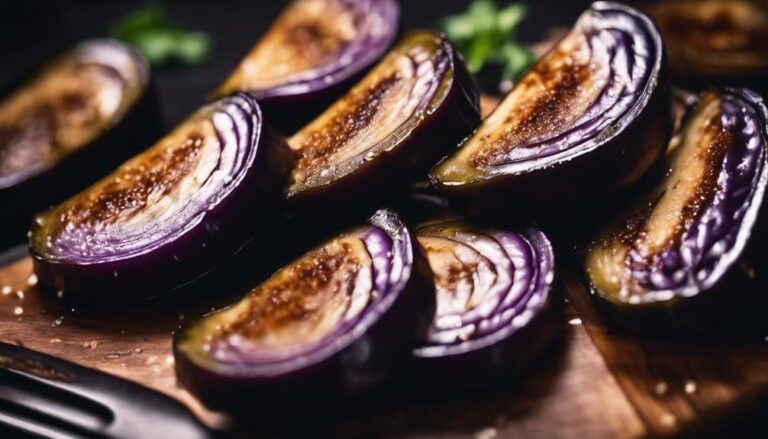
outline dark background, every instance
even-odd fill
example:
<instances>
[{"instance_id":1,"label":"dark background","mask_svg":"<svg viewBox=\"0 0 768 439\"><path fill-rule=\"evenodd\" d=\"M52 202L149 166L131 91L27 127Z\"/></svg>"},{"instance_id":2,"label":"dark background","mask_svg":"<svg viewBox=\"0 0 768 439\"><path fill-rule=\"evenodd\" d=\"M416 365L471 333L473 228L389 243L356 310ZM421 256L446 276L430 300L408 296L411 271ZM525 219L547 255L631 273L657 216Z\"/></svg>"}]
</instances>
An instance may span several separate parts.
<instances>
[{"instance_id":1,"label":"dark background","mask_svg":"<svg viewBox=\"0 0 768 439\"><path fill-rule=\"evenodd\" d=\"M156 68L153 73L157 82L166 127L170 128L201 104L206 94L222 81L248 51L285 4L285 0L190 1L170 0L157 2L163 5L173 20L190 29L207 31L215 39L215 49L209 61L199 66L180 66ZM83 39L107 36L110 26L127 13L144 5L143 1L26 0L6 1L0 5L0 90L37 64ZM522 41L533 42L543 37L549 27L559 25L570 26L579 14L591 2L579 0L526 0L530 13L520 29L519 36ZM441 17L463 11L471 0L401 0L402 29L435 28ZM498 0L498 4L505 5L513 2Z\"/></svg>"}]
</instances>

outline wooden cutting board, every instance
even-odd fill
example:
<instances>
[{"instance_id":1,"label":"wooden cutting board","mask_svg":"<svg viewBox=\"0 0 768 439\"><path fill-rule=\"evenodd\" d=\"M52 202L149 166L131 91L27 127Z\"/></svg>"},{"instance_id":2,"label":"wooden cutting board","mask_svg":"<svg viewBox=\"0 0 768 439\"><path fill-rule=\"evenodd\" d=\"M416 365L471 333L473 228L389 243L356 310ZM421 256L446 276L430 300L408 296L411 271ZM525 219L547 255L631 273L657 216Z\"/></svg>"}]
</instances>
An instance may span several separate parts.
<instances>
[{"instance_id":1,"label":"wooden cutting board","mask_svg":"<svg viewBox=\"0 0 768 439\"><path fill-rule=\"evenodd\" d=\"M695 343L645 339L616 332L593 308L579 269L560 254L558 272L569 302L562 320L562 338L515 384L478 395L451 398L423 396L397 392L361 405L322 434L345 437L470 437L489 439L494 437L631 438L653 435L672 436L716 428L738 419L738 413L768 398L768 339L764 333L745 340ZM192 396L176 386L171 349L172 335L181 323L206 311L202 307L124 310L94 313L67 306L53 294L42 294L32 273L31 259L25 257L0 267L0 341L18 344L133 380L183 401L204 422L212 426L226 426L246 437L253 433L228 423L227 417L206 410ZM496 103L491 99L483 99L486 111Z\"/></svg>"},{"instance_id":2,"label":"wooden cutting board","mask_svg":"<svg viewBox=\"0 0 768 439\"><path fill-rule=\"evenodd\" d=\"M739 411L768 396L768 345L763 339L709 345L655 341L614 333L592 306L576 269L561 267L566 293L575 307L568 306L562 320L563 335L517 384L478 396L434 399L421 399L390 397L364 406L334 426L329 435L349 437L393 436L478 437L611 437L630 438L651 435L669 436L717 426L732 419ZM171 351L172 333L184 319L193 318L202 310L158 310L114 311L96 314L63 306L60 300L40 292L31 271L31 260L27 257L0 268L0 341L19 344L133 380L184 401L207 425L223 426L227 418L205 410L189 394L176 386Z\"/></svg>"}]
</instances>

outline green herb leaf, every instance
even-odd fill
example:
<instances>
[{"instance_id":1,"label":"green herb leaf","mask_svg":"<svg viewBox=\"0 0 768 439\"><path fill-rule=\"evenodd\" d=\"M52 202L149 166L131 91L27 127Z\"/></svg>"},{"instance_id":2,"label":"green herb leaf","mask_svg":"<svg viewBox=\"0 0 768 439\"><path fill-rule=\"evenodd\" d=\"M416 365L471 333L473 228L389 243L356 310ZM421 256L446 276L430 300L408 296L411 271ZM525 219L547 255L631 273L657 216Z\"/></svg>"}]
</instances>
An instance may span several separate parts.
<instances>
[{"instance_id":1,"label":"green herb leaf","mask_svg":"<svg viewBox=\"0 0 768 439\"><path fill-rule=\"evenodd\" d=\"M211 53L213 46L211 37L206 33L202 32L185 30L171 21L164 9L156 3L148 3L142 8L128 14L118 21L110 30L110 35L114 38L123 40L134 45L144 54L152 65L160 65L173 61L179 62L190 65L196 65L205 61Z\"/></svg>"},{"instance_id":2,"label":"green herb leaf","mask_svg":"<svg viewBox=\"0 0 768 439\"><path fill-rule=\"evenodd\" d=\"M528 49L516 41L516 28L523 21L527 14L527 7L523 4L512 4L500 10L494 0L474 0L463 14L447 17L442 22L442 28L463 54L469 69L472 73L477 73L490 64L502 65L503 71L503 79L515 79L531 66L535 60L534 54Z\"/></svg>"}]
</instances>

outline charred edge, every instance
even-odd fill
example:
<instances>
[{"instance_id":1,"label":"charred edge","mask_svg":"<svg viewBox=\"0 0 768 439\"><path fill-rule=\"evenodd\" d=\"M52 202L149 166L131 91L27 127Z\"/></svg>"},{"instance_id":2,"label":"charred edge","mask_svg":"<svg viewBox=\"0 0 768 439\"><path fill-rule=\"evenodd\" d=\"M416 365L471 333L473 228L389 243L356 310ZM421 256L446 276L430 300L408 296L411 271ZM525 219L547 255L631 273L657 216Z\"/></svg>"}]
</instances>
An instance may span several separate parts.
<instances>
[{"instance_id":1,"label":"charred edge","mask_svg":"<svg viewBox=\"0 0 768 439\"><path fill-rule=\"evenodd\" d=\"M341 50L342 46L342 42L334 32L329 32L327 28L316 22L311 22L307 23L299 23L290 27L285 34L285 42L294 52L295 56L305 60L310 64L317 64L330 58Z\"/></svg>"},{"instance_id":2,"label":"charred edge","mask_svg":"<svg viewBox=\"0 0 768 439\"><path fill-rule=\"evenodd\" d=\"M311 320L325 303L313 306L312 302L316 297L316 293L329 286L334 280L334 274L346 266L356 267L360 264L352 255L352 251L349 243L341 243L340 251L331 252L327 247L313 251L291 269L293 276L275 281L269 280L254 289L248 296L256 299L246 313L238 318L234 323L224 326L222 332L214 339L221 341L233 334L238 334L246 338L253 339L261 338L273 328L278 328L290 322ZM351 292L351 287L346 293Z\"/></svg>"},{"instance_id":3,"label":"charred edge","mask_svg":"<svg viewBox=\"0 0 768 439\"><path fill-rule=\"evenodd\" d=\"M491 167L502 164L505 156L510 147L525 147L525 141L537 138L550 133L565 122L564 109L569 102L579 95L579 87L589 76L591 72L589 68L574 62L566 68L555 68L550 60L569 56L568 54L558 51L535 66L522 80L518 87L529 88L538 87L540 82L546 85L547 91L542 95L538 95L535 102L525 105L520 112L515 112L508 115L503 123L506 127L500 139L487 144L470 157L470 164L477 168ZM482 143L487 142L493 135L489 134L478 139Z\"/></svg>"},{"instance_id":4,"label":"charred edge","mask_svg":"<svg viewBox=\"0 0 768 439\"><path fill-rule=\"evenodd\" d=\"M299 157L296 166L296 171L310 174L317 170L324 168L331 156L350 139L370 124L375 117L382 109L382 101L386 94L400 82L401 76L398 72L387 77L366 89L362 93L351 96L344 102L345 109L334 117L330 123L312 132L297 149Z\"/></svg>"},{"instance_id":5,"label":"charred edge","mask_svg":"<svg viewBox=\"0 0 768 439\"><path fill-rule=\"evenodd\" d=\"M716 193L718 187L717 182L721 167L726 154L735 141L734 134L723 127L719 117L714 116L707 128L713 139L704 149L697 148L696 155L703 155L706 166L703 177L695 191L686 202L680 213L680 221L676 224L675 232L663 249L678 245L686 229L686 225L691 223L712 200ZM619 240L637 250L637 238L641 237L642 232L652 211L652 206L645 212L643 220L628 220L628 230L619 235ZM646 255L646 263L650 264L652 259L664 249L655 254Z\"/></svg>"},{"instance_id":6,"label":"charred edge","mask_svg":"<svg viewBox=\"0 0 768 439\"><path fill-rule=\"evenodd\" d=\"M121 212L131 209L142 209L146 207L150 194L161 188L163 195L167 195L187 174L191 173L204 139L200 134L191 134L181 146L152 153L141 165L124 168L102 188L96 198L80 197L62 216L67 219L61 222L55 235L61 234L67 223L90 225L105 222L114 222L119 219Z\"/></svg>"}]
</instances>

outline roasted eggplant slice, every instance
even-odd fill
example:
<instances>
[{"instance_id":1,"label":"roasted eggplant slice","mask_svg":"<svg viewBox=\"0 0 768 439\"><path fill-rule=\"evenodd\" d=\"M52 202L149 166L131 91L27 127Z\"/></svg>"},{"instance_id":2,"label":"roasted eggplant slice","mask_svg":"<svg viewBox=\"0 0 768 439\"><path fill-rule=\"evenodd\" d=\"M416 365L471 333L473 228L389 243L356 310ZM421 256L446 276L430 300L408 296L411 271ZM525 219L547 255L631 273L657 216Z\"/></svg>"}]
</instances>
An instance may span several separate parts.
<instances>
[{"instance_id":1,"label":"roasted eggplant slice","mask_svg":"<svg viewBox=\"0 0 768 439\"><path fill-rule=\"evenodd\" d=\"M710 313L722 313L725 307L698 307L694 305L719 301L723 304L736 305L755 291L756 282L750 278L763 277L763 257L752 250L761 242L763 219L758 220L768 179L766 152L766 108L761 98L744 88L707 91L686 117L679 133L674 139L668 159L669 171L656 189L641 206L604 233L591 247L585 256L585 265L596 299L632 318L631 311L659 310L674 316L679 309L694 310L679 317L680 326L686 326Z\"/></svg>"},{"instance_id":2,"label":"roasted eggplant slice","mask_svg":"<svg viewBox=\"0 0 768 439\"><path fill-rule=\"evenodd\" d=\"M382 56L393 42L397 33L399 16L399 6L396 0L295 0L285 10L230 76L211 96L219 97L238 91L250 92L258 99L269 122L289 133L302 126L318 114L349 88L372 65Z\"/></svg>"},{"instance_id":3,"label":"roasted eggplant slice","mask_svg":"<svg viewBox=\"0 0 768 439\"><path fill-rule=\"evenodd\" d=\"M175 365L179 382L209 407L252 416L254 409L288 407L292 414L302 406L317 411L338 398L354 395L383 380L388 374L407 362L420 330L425 330L434 293L431 273L426 261L408 231L393 212L381 209L370 219L368 225L348 231L312 250L253 289L237 304L207 316L185 328L174 340Z\"/></svg>"},{"instance_id":4,"label":"roasted eggplant slice","mask_svg":"<svg viewBox=\"0 0 768 439\"><path fill-rule=\"evenodd\" d=\"M457 206L475 215L492 212L496 215L507 209L516 213L561 208L565 204L592 202L635 183L660 157L667 144L672 125L670 88L667 83L664 52L659 34L649 19L633 9L617 3L597 2L580 17L572 31L530 70L480 127L461 147L432 170L431 181Z\"/></svg>"},{"instance_id":5,"label":"roasted eggplant slice","mask_svg":"<svg viewBox=\"0 0 768 439\"><path fill-rule=\"evenodd\" d=\"M418 31L405 36L369 74L347 94L316 119L289 139L289 144L298 156L287 191L287 198L296 209L309 208L314 211L377 192L388 193L394 187L407 185L425 174L429 167L449 148L459 143L479 122L478 96L474 83L468 74L461 58L445 37L430 31Z\"/></svg>"},{"instance_id":6,"label":"roasted eggplant slice","mask_svg":"<svg viewBox=\"0 0 768 439\"><path fill-rule=\"evenodd\" d=\"M159 130L159 121L147 119L156 115L151 93L147 93L149 70L146 60L132 48L112 40L93 40L82 43L58 58L31 79L0 100L0 203L5 207L3 232L20 243L24 241L24 231L35 211L44 209L81 189L139 150L140 146L153 139Z\"/></svg>"},{"instance_id":7,"label":"roasted eggplant slice","mask_svg":"<svg viewBox=\"0 0 768 439\"><path fill-rule=\"evenodd\" d=\"M551 244L543 233L531 227L522 234L504 230L478 228L461 221L448 221L425 226L417 229L417 239L426 254L435 277L436 291L436 312L423 345L413 351L420 378L438 384L443 388L475 388L507 378L522 370L533 356L542 351L558 326L552 318L554 308L551 297L554 279L554 254Z\"/></svg>"},{"instance_id":8,"label":"roasted eggplant slice","mask_svg":"<svg viewBox=\"0 0 768 439\"><path fill-rule=\"evenodd\" d=\"M671 66L676 80L688 83L693 80L704 81L723 80L731 82L752 79L764 82L764 77L768 70L768 4L761 0L684 0L680 1L651 1L641 2L637 5L655 19L664 38L668 52Z\"/></svg>"},{"instance_id":9,"label":"roasted eggplant slice","mask_svg":"<svg viewBox=\"0 0 768 439\"><path fill-rule=\"evenodd\" d=\"M136 300L161 293L195 279L232 254L253 237L276 210L282 198L281 191L294 159L286 143L263 124L261 112L255 99L245 94L238 94L215 102L200 109L152 147L125 163L110 175L56 207L36 217L29 237L35 272L43 284L66 292L66 297L105 301Z\"/></svg>"}]
</instances>

